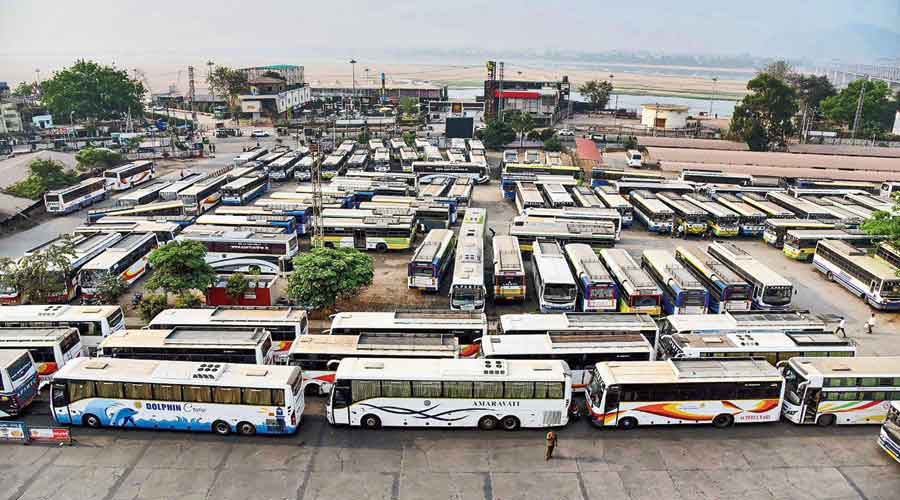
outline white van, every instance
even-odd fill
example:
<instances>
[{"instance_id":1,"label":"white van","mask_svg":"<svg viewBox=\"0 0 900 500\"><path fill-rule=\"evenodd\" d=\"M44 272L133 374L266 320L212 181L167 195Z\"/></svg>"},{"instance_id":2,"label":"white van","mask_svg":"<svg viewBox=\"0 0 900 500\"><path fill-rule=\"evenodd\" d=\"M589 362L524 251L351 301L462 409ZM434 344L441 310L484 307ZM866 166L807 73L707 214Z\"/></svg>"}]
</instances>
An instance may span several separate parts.
<instances>
[{"instance_id":1,"label":"white van","mask_svg":"<svg viewBox=\"0 0 900 500\"><path fill-rule=\"evenodd\" d=\"M626 154L627 160L627 165L630 167L641 167L643 162L642 153L636 150L628 150Z\"/></svg>"}]
</instances>

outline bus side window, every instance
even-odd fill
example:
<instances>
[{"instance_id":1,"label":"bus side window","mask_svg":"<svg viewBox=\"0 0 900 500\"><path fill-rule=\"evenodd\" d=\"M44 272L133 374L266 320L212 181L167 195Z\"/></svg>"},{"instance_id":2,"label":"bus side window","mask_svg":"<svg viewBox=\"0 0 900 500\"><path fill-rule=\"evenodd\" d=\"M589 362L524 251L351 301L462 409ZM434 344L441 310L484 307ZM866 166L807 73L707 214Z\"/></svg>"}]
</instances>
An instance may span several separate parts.
<instances>
[{"instance_id":1,"label":"bus side window","mask_svg":"<svg viewBox=\"0 0 900 500\"><path fill-rule=\"evenodd\" d=\"M606 393L606 399L605 403L604 412L614 411L618 408L619 404L620 389L617 387L608 387Z\"/></svg>"},{"instance_id":2,"label":"bus side window","mask_svg":"<svg viewBox=\"0 0 900 500\"><path fill-rule=\"evenodd\" d=\"M53 406L58 407L66 406L68 404L67 391L66 385L57 383L52 385L52 393L51 397Z\"/></svg>"},{"instance_id":3,"label":"bus side window","mask_svg":"<svg viewBox=\"0 0 900 500\"><path fill-rule=\"evenodd\" d=\"M332 404L333 408L340 409L348 407L351 402L351 391L349 385L345 382L339 382L334 386Z\"/></svg>"}]
</instances>

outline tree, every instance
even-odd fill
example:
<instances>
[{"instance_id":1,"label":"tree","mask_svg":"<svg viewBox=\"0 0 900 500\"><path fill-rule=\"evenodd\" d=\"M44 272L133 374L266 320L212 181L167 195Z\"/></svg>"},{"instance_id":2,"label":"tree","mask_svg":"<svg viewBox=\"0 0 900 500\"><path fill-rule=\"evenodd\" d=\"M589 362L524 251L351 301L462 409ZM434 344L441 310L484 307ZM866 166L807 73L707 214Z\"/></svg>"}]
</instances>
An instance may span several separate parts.
<instances>
[{"instance_id":1,"label":"tree","mask_svg":"<svg viewBox=\"0 0 900 500\"><path fill-rule=\"evenodd\" d=\"M795 90L801 109L805 108L812 110L818 109L822 101L827 98L836 95L836 90L826 76L808 75L796 75L790 79L790 83Z\"/></svg>"},{"instance_id":2,"label":"tree","mask_svg":"<svg viewBox=\"0 0 900 500\"><path fill-rule=\"evenodd\" d=\"M517 133L520 139L520 146L522 145L526 134L534 128L534 123L533 119L529 113L518 113L513 116L510 124L512 129Z\"/></svg>"},{"instance_id":3,"label":"tree","mask_svg":"<svg viewBox=\"0 0 900 500\"><path fill-rule=\"evenodd\" d=\"M167 299L164 294L151 294L149 295L145 295L138 305L137 307L139 314L144 322L149 322L161 312L168 308Z\"/></svg>"},{"instance_id":4,"label":"tree","mask_svg":"<svg viewBox=\"0 0 900 500\"><path fill-rule=\"evenodd\" d=\"M608 104L610 95L613 90L613 84L607 81L590 80L578 87L578 92L588 99L593 109L605 109Z\"/></svg>"},{"instance_id":5,"label":"tree","mask_svg":"<svg viewBox=\"0 0 900 500\"><path fill-rule=\"evenodd\" d=\"M556 137L552 137L544 141L544 149L547 151L562 151L562 144L560 140Z\"/></svg>"},{"instance_id":6,"label":"tree","mask_svg":"<svg viewBox=\"0 0 900 500\"><path fill-rule=\"evenodd\" d=\"M40 87L37 83L33 82L20 82L14 89L11 93L14 96L24 98L34 98L38 96Z\"/></svg>"},{"instance_id":7,"label":"tree","mask_svg":"<svg viewBox=\"0 0 900 500\"><path fill-rule=\"evenodd\" d=\"M748 82L747 88L750 92L735 108L730 127L730 132L748 144L752 151L767 151L777 146L783 146L794 129L792 119L798 109L795 91L780 79L766 73L762 73Z\"/></svg>"},{"instance_id":8,"label":"tree","mask_svg":"<svg viewBox=\"0 0 900 500\"><path fill-rule=\"evenodd\" d=\"M212 267L205 261L206 249L201 243L192 241L173 241L154 250L149 257L149 261L154 270L146 285L150 289L162 289L167 293L180 294L194 289L204 291L215 282L216 274Z\"/></svg>"},{"instance_id":9,"label":"tree","mask_svg":"<svg viewBox=\"0 0 900 500\"><path fill-rule=\"evenodd\" d=\"M861 89L865 86L860 124L860 131L864 135L880 134L891 130L896 108L896 102L891 101L891 90L885 81L873 81L857 80L852 82L838 94L825 99L821 103L821 109L826 119L847 127L852 127L855 119Z\"/></svg>"},{"instance_id":10,"label":"tree","mask_svg":"<svg viewBox=\"0 0 900 500\"><path fill-rule=\"evenodd\" d=\"M130 112L134 117L143 115L142 97L147 92L142 83L129 77L126 70L99 64L93 61L79 60L72 66L55 73L52 78L41 83L41 101L53 115L69 118L72 113L75 118L98 120L121 117Z\"/></svg>"},{"instance_id":11,"label":"tree","mask_svg":"<svg viewBox=\"0 0 900 500\"><path fill-rule=\"evenodd\" d=\"M209 74L207 78L207 82L211 90L217 95L226 97L230 109L235 117L237 117L238 107L238 96L243 93L249 91L249 84L246 76L243 72L224 66L216 66Z\"/></svg>"},{"instance_id":12,"label":"tree","mask_svg":"<svg viewBox=\"0 0 900 500\"><path fill-rule=\"evenodd\" d=\"M317 247L294 258L294 270L289 279L287 295L292 299L310 309L323 309L332 307L337 300L350 298L372 283L374 276L373 259L368 255L352 248L327 248Z\"/></svg>"},{"instance_id":13,"label":"tree","mask_svg":"<svg viewBox=\"0 0 900 500\"><path fill-rule=\"evenodd\" d=\"M757 77L763 74L767 74L775 78L784 82L788 82L795 74L793 65L785 60L777 60L768 64L757 73Z\"/></svg>"},{"instance_id":14,"label":"tree","mask_svg":"<svg viewBox=\"0 0 900 500\"><path fill-rule=\"evenodd\" d=\"M496 149L504 146L515 139L515 133L508 123L497 120L489 120L484 128L479 131L478 136L483 142L486 148L492 149Z\"/></svg>"},{"instance_id":15,"label":"tree","mask_svg":"<svg viewBox=\"0 0 900 500\"><path fill-rule=\"evenodd\" d=\"M75 255L74 245L70 236L65 236L59 242L49 246L44 250L27 255L16 261L6 257L0 258L0 287L17 291L26 303L44 304L48 303L51 296L64 294L67 287L67 278L71 273L71 262Z\"/></svg>"},{"instance_id":16,"label":"tree","mask_svg":"<svg viewBox=\"0 0 900 500\"><path fill-rule=\"evenodd\" d=\"M123 156L118 152L105 148L85 148L78 152L75 157L78 164L79 169L85 171L94 170L92 171L102 172L123 162Z\"/></svg>"},{"instance_id":17,"label":"tree","mask_svg":"<svg viewBox=\"0 0 900 500\"><path fill-rule=\"evenodd\" d=\"M226 293L235 303L246 294L249 289L249 281L244 274L240 273L230 275L226 283Z\"/></svg>"},{"instance_id":18,"label":"tree","mask_svg":"<svg viewBox=\"0 0 900 500\"><path fill-rule=\"evenodd\" d=\"M357 143L367 145L367 144L371 137L371 134L367 131L369 130L364 130L357 134L357 135L356 139Z\"/></svg>"},{"instance_id":19,"label":"tree","mask_svg":"<svg viewBox=\"0 0 900 500\"><path fill-rule=\"evenodd\" d=\"M418 114L419 110L418 100L413 97L402 97L399 104L403 115L408 116L414 116Z\"/></svg>"},{"instance_id":20,"label":"tree","mask_svg":"<svg viewBox=\"0 0 900 500\"><path fill-rule=\"evenodd\" d=\"M101 303L106 304L115 304L128 288L128 284L119 275L109 272L104 272L97 281L97 294Z\"/></svg>"},{"instance_id":21,"label":"tree","mask_svg":"<svg viewBox=\"0 0 900 500\"><path fill-rule=\"evenodd\" d=\"M416 136L415 132L409 131L402 133L402 138L404 142L407 146L413 147L415 146L415 142Z\"/></svg>"},{"instance_id":22,"label":"tree","mask_svg":"<svg viewBox=\"0 0 900 500\"><path fill-rule=\"evenodd\" d=\"M36 158L29 163L29 175L23 180L8 187L6 191L13 195L36 200L40 199L45 192L69 186L78 182L78 177L73 173L65 170L65 166L60 162L50 159Z\"/></svg>"}]
</instances>

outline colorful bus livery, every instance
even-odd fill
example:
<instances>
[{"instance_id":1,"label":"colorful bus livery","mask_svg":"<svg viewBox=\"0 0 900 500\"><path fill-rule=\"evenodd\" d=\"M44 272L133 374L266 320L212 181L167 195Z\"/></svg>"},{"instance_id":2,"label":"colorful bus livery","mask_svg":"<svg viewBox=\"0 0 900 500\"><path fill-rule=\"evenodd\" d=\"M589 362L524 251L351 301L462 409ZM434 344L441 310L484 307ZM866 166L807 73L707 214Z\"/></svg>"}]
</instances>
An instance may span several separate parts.
<instances>
[{"instance_id":1,"label":"colorful bus livery","mask_svg":"<svg viewBox=\"0 0 900 500\"><path fill-rule=\"evenodd\" d=\"M152 179L156 176L156 172L155 163L151 161L139 161L113 168L105 171L104 176L107 185L107 189L114 191L126 190Z\"/></svg>"},{"instance_id":2,"label":"colorful bus livery","mask_svg":"<svg viewBox=\"0 0 900 500\"><path fill-rule=\"evenodd\" d=\"M37 395L38 389L38 372L30 354L27 350L15 349L11 350L0 350L0 418L19 416L33 401Z\"/></svg>"},{"instance_id":3,"label":"colorful bus livery","mask_svg":"<svg viewBox=\"0 0 900 500\"><path fill-rule=\"evenodd\" d=\"M439 290L452 262L455 248L455 237L453 231L448 229L432 229L416 250L408 264L408 288L418 288L435 292Z\"/></svg>"},{"instance_id":4,"label":"colorful bus livery","mask_svg":"<svg viewBox=\"0 0 900 500\"><path fill-rule=\"evenodd\" d=\"M73 186L57 190L49 191L44 194L44 202L46 211L51 214L56 215L62 215L67 214L93 204L106 198L108 193L106 181L100 177L95 177L84 180Z\"/></svg>"}]
</instances>

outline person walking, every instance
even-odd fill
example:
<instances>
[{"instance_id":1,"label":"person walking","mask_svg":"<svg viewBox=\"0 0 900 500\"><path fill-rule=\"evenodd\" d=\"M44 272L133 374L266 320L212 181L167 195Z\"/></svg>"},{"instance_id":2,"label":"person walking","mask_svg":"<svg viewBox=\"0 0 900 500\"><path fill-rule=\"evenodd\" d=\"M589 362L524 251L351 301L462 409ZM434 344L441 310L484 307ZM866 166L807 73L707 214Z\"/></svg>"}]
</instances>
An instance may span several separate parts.
<instances>
[{"instance_id":1,"label":"person walking","mask_svg":"<svg viewBox=\"0 0 900 500\"><path fill-rule=\"evenodd\" d=\"M549 431L546 436L546 440L545 461L547 461L551 458L557 443L557 437L554 431Z\"/></svg>"},{"instance_id":2,"label":"person walking","mask_svg":"<svg viewBox=\"0 0 900 500\"><path fill-rule=\"evenodd\" d=\"M845 329L846 325L846 320L843 316L840 321L839 325L836 329L835 332L836 336L840 331L841 336L846 338L846 333Z\"/></svg>"},{"instance_id":3,"label":"person walking","mask_svg":"<svg viewBox=\"0 0 900 500\"><path fill-rule=\"evenodd\" d=\"M872 313L869 319L866 323L867 333L872 335L875 324L875 313Z\"/></svg>"}]
</instances>

